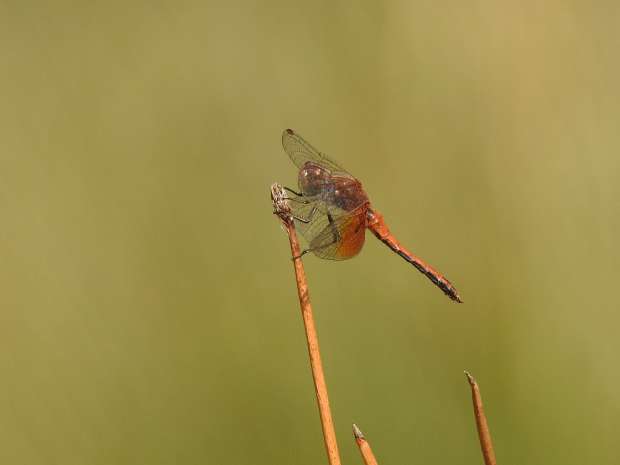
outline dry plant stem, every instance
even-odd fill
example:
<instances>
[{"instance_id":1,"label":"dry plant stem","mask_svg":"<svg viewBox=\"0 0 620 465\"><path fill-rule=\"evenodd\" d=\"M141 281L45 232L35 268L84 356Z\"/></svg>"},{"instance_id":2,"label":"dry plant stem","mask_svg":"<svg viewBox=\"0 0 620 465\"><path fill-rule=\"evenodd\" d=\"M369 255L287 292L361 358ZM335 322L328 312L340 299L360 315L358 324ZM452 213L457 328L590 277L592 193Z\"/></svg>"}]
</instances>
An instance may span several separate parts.
<instances>
[{"instance_id":1,"label":"dry plant stem","mask_svg":"<svg viewBox=\"0 0 620 465\"><path fill-rule=\"evenodd\" d=\"M353 424L353 431L355 439L365 464L366 465L379 465L373 453L369 444L365 438L361 430L356 426L358 425Z\"/></svg>"},{"instance_id":2,"label":"dry plant stem","mask_svg":"<svg viewBox=\"0 0 620 465\"><path fill-rule=\"evenodd\" d=\"M488 465L496 465L496 460L490 433L486 417L484 411L480 391L477 383L470 373L464 371L471 388L473 405L476 423L482 452L485 464Z\"/></svg>"},{"instance_id":3,"label":"dry plant stem","mask_svg":"<svg viewBox=\"0 0 620 465\"><path fill-rule=\"evenodd\" d=\"M308 289L303 263L300 257L293 260L295 271L299 298L305 329L309 355L324 438L330 465L341 465L333 421L330 408L325 378L321 360L319 346ZM292 256L299 257L301 252L293 223L287 226L289 236Z\"/></svg>"},{"instance_id":4,"label":"dry plant stem","mask_svg":"<svg viewBox=\"0 0 620 465\"><path fill-rule=\"evenodd\" d=\"M325 378L320 355L318 340L303 263L300 258L294 258L293 262L295 271L298 293L304 325L311 367L319 410L325 445L330 465L341 465L334 426L330 408ZM280 185L274 184L272 188L272 198L274 205L274 213L278 215L287 231L289 237L292 256L299 257L301 252L293 221L289 215L290 211L286 202L286 196Z\"/></svg>"}]
</instances>

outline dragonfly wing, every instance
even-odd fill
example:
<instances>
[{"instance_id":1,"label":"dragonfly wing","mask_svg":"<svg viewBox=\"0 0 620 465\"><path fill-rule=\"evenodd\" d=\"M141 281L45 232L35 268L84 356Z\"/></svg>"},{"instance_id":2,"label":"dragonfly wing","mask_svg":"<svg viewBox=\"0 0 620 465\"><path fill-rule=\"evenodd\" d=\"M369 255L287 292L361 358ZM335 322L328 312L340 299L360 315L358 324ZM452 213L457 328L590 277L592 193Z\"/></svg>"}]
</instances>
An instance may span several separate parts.
<instances>
[{"instance_id":1,"label":"dragonfly wing","mask_svg":"<svg viewBox=\"0 0 620 465\"><path fill-rule=\"evenodd\" d=\"M311 161L319 164L334 173L338 173L350 174L325 154L320 152L298 134L290 129L285 129L282 135L282 144L285 151L298 168L303 168L306 162Z\"/></svg>"},{"instance_id":2,"label":"dragonfly wing","mask_svg":"<svg viewBox=\"0 0 620 465\"><path fill-rule=\"evenodd\" d=\"M330 212L322 217L321 221L316 224L323 228L310 242L310 249L314 254L323 259L342 260L351 258L358 254L362 248L365 240L366 216L365 208L360 208L356 210L336 217Z\"/></svg>"},{"instance_id":3,"label":"dragonfly wing","mask_svg":"<svg viewBox=\"0 0 620 465\"><path fill-rule=\"evenodd\" d=\"M320 199L316 199L308 201L309 197L300 197L304 202L295 201L295 199L289 200L289 205L295 219L296 228L299 232L309 243L322 232L329 222L327 214L328 210L328 204Z\"/></svg>"}]
</instances>

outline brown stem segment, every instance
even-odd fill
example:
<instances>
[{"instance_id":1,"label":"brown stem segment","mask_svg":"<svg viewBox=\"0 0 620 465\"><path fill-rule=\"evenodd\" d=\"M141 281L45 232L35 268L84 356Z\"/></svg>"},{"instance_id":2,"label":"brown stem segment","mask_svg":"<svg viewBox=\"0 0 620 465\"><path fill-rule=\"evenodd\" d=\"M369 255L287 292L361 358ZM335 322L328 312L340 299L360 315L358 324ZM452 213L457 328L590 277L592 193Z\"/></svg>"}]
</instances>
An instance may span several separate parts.
<instances>
[{"instance_id":1,"label":"brown stem segment","mask_svg":"<svg viewBox=\"0 0 620 465\"><path fill-rule=\"evenodd\" d=\"M472 393L472 399L476 424L485 465L496 465L496 460L491 437L486 417L484 411L479 386L471 374L466 371L464 372L470 385Z\"/></svg>"},{"instance_id":2,"label":"brown stem segment","mask_svg":"<svg viewBox=\"0 0 620 465\"><path fill-rule=\"evenodd\" d=\"M330 465L341 465L335 431L330 408L326 383L320 355L319 344L310 301L308 287L302 260L298 258L293 258L299 300L304 324L309 355L325 445ZM274 206L274 213L280 217L289 237L292 257L300 257L301 252L294 224L291 218L285 192L280 185L274 184L271 188L271 193Z\"/></svg>"},{"instance_id":3,"label":"brown stem segment","mask_svg":"<svg viewBox=\"0 0 620 465\"><path fill-rule=\"evenodd\" d=\"M379 465L373 453L369 444L365 438L361 430L356 426L358 425L353 424L353 431L355 439L365 464L366 465Z\"/></svg>"}]
</instances>

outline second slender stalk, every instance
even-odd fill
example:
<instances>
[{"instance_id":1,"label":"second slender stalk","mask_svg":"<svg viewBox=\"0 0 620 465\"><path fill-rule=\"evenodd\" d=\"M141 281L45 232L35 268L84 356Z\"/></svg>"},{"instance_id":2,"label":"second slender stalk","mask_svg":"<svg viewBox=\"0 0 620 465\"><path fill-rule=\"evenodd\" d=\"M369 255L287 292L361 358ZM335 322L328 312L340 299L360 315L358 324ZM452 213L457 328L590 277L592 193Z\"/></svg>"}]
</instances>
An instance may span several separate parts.
<instances>
[{"instance_id":1,"label":"second slender stalk","mask_svg":"<svg viewBox=\"0 0 620 465\"><path fill-rule=\"evenodd\" d=\"M479 387L476 381L471 374L466 371L464 372L470 385L472 394L472 399L476 424L479 435L479 439L485 465L496 465L496 460L489 428L483 406Z\"/></svg>"},{"instance_id":2,"label":"second slender stalk","mask_svg":"<svg viewBox=\"0 0 620 465\"><path fill-rule=\"evenodd\" d=\"M370 446L362 432L357 425L353 424L353 431L355 439L365 464L366 465L379 465L374 455Z\"/></svg>"}]
</instances>

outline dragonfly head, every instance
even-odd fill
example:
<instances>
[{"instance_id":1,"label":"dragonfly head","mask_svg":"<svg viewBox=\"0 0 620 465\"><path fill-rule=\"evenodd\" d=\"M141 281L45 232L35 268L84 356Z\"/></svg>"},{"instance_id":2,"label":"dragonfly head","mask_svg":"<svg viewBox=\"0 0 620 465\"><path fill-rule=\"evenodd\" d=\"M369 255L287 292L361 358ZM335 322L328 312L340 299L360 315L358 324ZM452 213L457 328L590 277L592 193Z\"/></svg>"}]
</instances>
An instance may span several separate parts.
<instances>
[{"instance_id":1,"label":"dragonfly head","mask_svg":"<svg viewBox=\"0 0 620 465\"><path fill-rule=\"evenodd\" d=\"M318 164L308 161L304 165L299 172L298 182L300 190L304 195L311 196L319 195L324 193L326 186L330 181L331 175L330 171Z\"/></svg>"}]
</instances>

